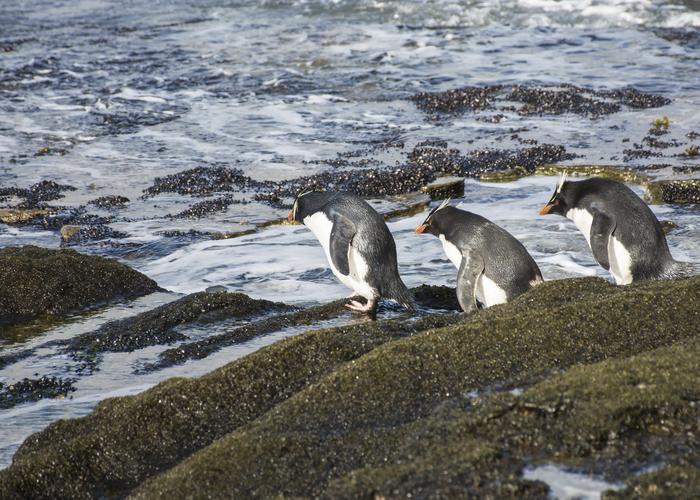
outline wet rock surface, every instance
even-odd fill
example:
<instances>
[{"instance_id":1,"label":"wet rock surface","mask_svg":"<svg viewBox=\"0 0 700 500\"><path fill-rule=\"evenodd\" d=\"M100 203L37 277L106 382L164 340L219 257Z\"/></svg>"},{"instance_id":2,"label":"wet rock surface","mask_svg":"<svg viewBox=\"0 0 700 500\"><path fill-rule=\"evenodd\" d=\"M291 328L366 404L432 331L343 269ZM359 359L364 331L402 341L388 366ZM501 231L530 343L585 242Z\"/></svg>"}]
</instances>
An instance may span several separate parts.
<instances>
[{"instance_id":1,"label":"wet rock surface","mask_svg":"<svg viewBox=\"0 0 700 500\"><path fill-rule=\"evenodd\" d=\"M366 198L376 198L418 192L444 175L471 177L478 177L486 173L509 171L517 176L530 175L538 165L557 163L574 157L562 146L546 144L521 149L479 150L463 155L457 150L432 144L419 145L408 154L408 162L394 167L373 168L354 170L332 170L309 176L275 182L258 182L230 169L218 169L213 172L207 169L195 169L181 172L156 181L155 185L145 190L145 197L164 192L198 195L232 191L253 193L253 200L279 208L289 208L294 198L298 193L308 190L328 190L349 191ZM177 218L198 218L212 212L224 211L232 204L246 203L245 200L235 199L231 196L225 196L200 202L173 216Z\"/></svg>"},{"instance_id":2,"label":"wet rock surface","mask_svg":"<svg viewBox=\"0 0 700 500\"><path fill-rule=\"evenodd\" d=\"M0 209L0 222L6 224L10 225L26 223L43 216L47 215L50 211L48 209L36 208L25 209L19 208L13 208L11 209Z\"/></svg>"},{"instance_id":3,"label":"wet rock surface","mask_svg":"<svg viewBox=\"0 0 700 500\"><path fill-rule=\"evenodd\" d=\"M439 92L422 92L414 95L411 99L420 109L436 118L442 115L450 115L488 110L514 111L521 115L572 113L593 118L621 111L624 106L634 109L643 109L659 107L670 103L669 99L664 97L642 92L633 88L610 90L596 90L568 84L558 85L498 85L479 87L466 87ZM517 102L520 106L512 106Z\"/></svg>"},{"instance_id":4,"label":"wet rock surface","mask_svg":"<svg viewBox=\"0 0 700 500\"><path fill-rule=\"evenodd\" d=\"M202 195L239 188L255 187L257 183L244 174L242 170L219 166L221 167L198 167L160 178L156 178L153 185L144 191L144 196L152 196L165 192L172 192L180 194L197 195Z\"/></svg>"},{"instance_id":5,"label":"wet rock surface","mask_svg":"<svg viewBox=\"0 0 700 500\"><path fill-rule=\"evenodd\" d=\"M94 241L100 241L110 239L119 239L127 237L129 235L103 224L96 224L84 227L72 225L66 225L61 227L60 233L64 244L69 245L79 245Z\"/></svg>"},{"instance_id":6,"label":"wet rock surface","mask_svg":"<svg viewBox=\"0 0 700 500\"><path fill-rule=\"evenodd\" d=\"M213 212L219 212L226 211L231 204L243 202L240 200L236 200L229 196L230 197L222 197L211 200L208 200L196 203L187 209L174 215L173 218L198 218L203 217Z\"/></svg>"},{"instance_id":7,"label":"wet rock surface","mask_svg":"<svg viewBox=\"0 0 700 500\"><path fill-rule=\"evenodd\" d=\"M96 199L92 200L88 203L97 207L105 209L123 208L130 202L129 198L119 195L109 195L107 196L103 196Z\"/></svg>"},{"instance_id":8,"label":"wet rock surface","mask_svg":"<svg viewBox=\"0 0 700 500\"><path fill-rule=\"evenodd\" d=\"M656 181L652 182L647 185L647 193L648 197L652 203L698 204L700 204L700 180L696 179L690 179L686 180L670 180Z\"/></svg>"},{"instance_id":9,"label":"wet rock surface","mask_svg":"<svg viewBox=\"0 0 700 500\"><path fill-rule=\"evenodd\" d=\"M24 379L4 387L0 382L0 409L5 409L10 408L18 404L30 401L36 401L42 399L64 397L75 390L73 383L74 379L61 379L57 377L49 377L45 376L38 379Z\"/></svg>"},{"instance_id":10,"label":"wet rock surface","mask_svg":"<svg viewBox=\"0 0 700 500\"><path fill-rule=\"evenodd\" d=\"M60 231L62 227L67 225L78 226L90 226L103 225L110 222L110 218L88 213L85 207L74 207L68 208L62 207L52 208L52 209L38 217L34 218L29 221L29 225L41 229Z\"/></svg>"},{"instance_id":11,"label":"wet rock surface","mask_svg":"<svg viewBox=\"0 0 700 500\"><path fill-rule=\"evenodd\" d=\"M240 293L227 293L223 287L211 287L207 291L191 294L143 313L123 319L107 322L96 330L80 334L70 339L50 341L24 350L19 350L0 356L0 368L29 357L42 350L57 349L61 356L67 355L77 363L72 367L76 375L89 375L99 368L103 352L129 352L151 346L171 344L175 342L190 341L182 344L180 356L173 360L169 350L162 355L163 366L170 366L189 359L201 358L225 345L252 338L260 334L278 330L290 324L283 313L297 309L285 304L252 298ZM218 323L235 321L241 323L262 316L273 316L268 319L254 321L242 328L250 335L212 335L203 341L194 341L182 332L180 327L195 325L201 327ZM306 324L324 319L321 315L310 311L300 315L307 319ZM197 348L201 343L209 346L208 352Z\"/></svg>"},{"instance_id":12,"label":"wet rock surface","mask_svg":"<svg viewBox=\"0 0 700 500\"><path fill-rule=\"evenodd\" d=\"M60 316L112 300L137 297L158 290L157 284L142 274L116 261L100 257L83 255L72 250L54 250L25 246L0 250L0 304L0 324L14 323L42 316Z\"/></svg>"},{"instance_id":13,"label":"wet rock surface","mask_svg":"<svg viewBox=\"0 0 700 500\"><path fill-rule=\"evenodd\" d=\"M214 292L199 292L182 298L133 317L108 323L95 331L80 335L67 342L66 350L72 352L98 353L107 351L116 352L126 352L152 345L164 344L187 339L185 335L176 330L177 326L193 323L206 324L234 318L245 319L260 315L277 313L294 309L284 304L263 300L252 299L246 295L238 293Z\"/></svg>"},{"instance_id":14,"label":"wet rock surface","mask_svg":"<svg viewBox=\"0 0 700 500\"><path fill-rule=\"evenodd\" d=\"M700 317L694 300L700 295L700 277L623 287L615 287L600 279L586 278L547 282L510 303L466 316L459 314L393 319L313 331L280 341L197 379L171 379L139 395L104 401L86 418L59 421L26 440L9 468L0 472L0 493L7 495L61 496L132 495L141 498L208 494L213 497L286 495L341 498L443 495L546 497L547 485L521 477L526 464L553 462L618 481L629 480L627 494L653 483L655 473L669 492L696 483L700 456L694 442L700 420L697 385L700 344L696 327ZM447 297L451 290L417 289L416 296ZM662 462L666 468L637 477L639 469Z\"/></svg>"},{"instance_id":15,"label":"wet rock surface","mask_svg":"<svg viewBox=\"0 0 700 500\"><path fill-rule=\"evenodd\" d=\"M159 356L159 360L144 367L143 371L152 371L183 363L192 359L202 359L223 348L232 344L246 341L265 334L282 330L288 328L296 328L313 325L349 313L345 305L348 300L339 300L326 304L312 307L286 314L278 315L251 322L245 325L231 329L223 333L209 336L203 339L192 342L183 343L173 348L163 351ZM423 308L457 311L461 310L453 288L423 285L412 290L415 295L416 303ZM387 305L383 304L382 309Z\"/></svg>"},{"instance_id":16,"label":"wet rock surface","mask_svg":"<svg viewBox=\"0 0 700 500\"><path fill-rule=\"evenodd\" d=\"M700 48L700 29L691 27L686 28L657 28L653 30L655 35L668 41L692 48Z\"/></svg>"},{"instance_id":17,"label":"wet rock surface","mask_svg":"<svg viewBox=\"0 0 700 500\"><path fill-rule=\"evenodd\" d=\"M56 200L62 198L64 191L76 191L75 187L68 185L64 185L48 180L44 180L27 188L10 187L8 188L0 188L0 200L12 197L16 197L21 199L20 208L36 208L42 205L44 202Z\"/></svg>"}]
</instances>

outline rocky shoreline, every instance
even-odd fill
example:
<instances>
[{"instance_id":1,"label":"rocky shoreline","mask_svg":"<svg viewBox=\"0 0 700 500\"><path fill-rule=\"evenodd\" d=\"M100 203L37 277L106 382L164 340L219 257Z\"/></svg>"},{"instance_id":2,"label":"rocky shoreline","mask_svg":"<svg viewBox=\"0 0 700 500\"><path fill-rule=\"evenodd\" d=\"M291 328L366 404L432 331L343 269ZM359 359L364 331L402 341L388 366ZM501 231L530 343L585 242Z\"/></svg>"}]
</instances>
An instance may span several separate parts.
<instances>
[{"instance_id":1,"label":"rocky shoreline","mask_svg":"<svg viewBox=\"0 0 700 500\"><path fill-rule=\"evenodd\" d=\"M177 240L214 239L237 237L283 221L285 212L298 192L309 189L349 190L367 198L388 199L405 211L425 204L420 194L445 177L453 176L498 182L551 171L553 165L581 175L595 173L619 178L619 172L626 172L625 179L644 185L651 203L697 204L700 200L700 186L697 179L687 178L697 172L699 132L693 130L681 136L670 117L660 116L652 122L643 137L620 137L621 154L610 157L607 165L575 165L577 157L568 146L521 137L529 128L510 127L493 131L498 147L458 149L443 140L429 138L408 143L388 132L378 136L375 143L361 143L356 150L337 153L336 157L312 162L332 168L310 175L274 181L253 179L234 164L204 164L152 179L151 185L143 189L139 202L157 200L159 196L177 195L194 199L186 208L157 216L164 219L197 221L226 212L236 205L260 204L268 207L259 220L235 220L235 229L227 231L164 231L160 232L177 246ZM586 88L567 83L543 85L493 85L465 87L436 92L420 92L406 97L430 124L444 125L469 113L478 121L499 123L509 117L540 116L551 117L574 116L578 120L592 121L623 111L663 108L672 101L668 98L629 87L612 89ZM67 193L78 191L75 186L45 180L30 186L0 186L0 223L56 231L63 246L88 245L106 245L137 252L138 244L122 241L130 235L112 226L135 221L123 215L133 201L119 193L99 197L79 206L62 206L58 203Z\"/></svg>"},{"instance_id":2,"label":"rocky shoreline","mask_svg":"<svg viewBox=\"0 0 700 500\"><path fill-rule=\"evenodd\" d=\"M203 327L234 317L250 317L248 325L231 327L227 332L165 351L164 360L177 363L189 356L207 356L220 344L295 325L308 331L270 345L195 380L174 377L138 395L102 401L88 417L58 421L24 441L10 467L0 472L0 496L46 498L208 496L215 497L282 496L343 498L456 495L547 497L547 484L523 478L524 469L546 463L597 475L625 487L604 496L622 498L659 494L671 496L700 487L698 363L700 277L619 287L594 277L549 281L510 303L466 316L455 312L453 290L441 286L415 288L419 303L432 309L416 318L407 316L322 329L314 326L343 308L340 302L303 310L224 292L195 294L142 314L114 322L65 343L66 352L87 353L182 341L172 327L194 321ZM46 385L46 398L69 393L71 381L24 382L31 398ZM74 255L66 252L28 248L11 251L37 261ZM94 279L103 279L115 264L104 258ZM133 270L130 281L156 287Z\"/></svg>"}]
</instances>

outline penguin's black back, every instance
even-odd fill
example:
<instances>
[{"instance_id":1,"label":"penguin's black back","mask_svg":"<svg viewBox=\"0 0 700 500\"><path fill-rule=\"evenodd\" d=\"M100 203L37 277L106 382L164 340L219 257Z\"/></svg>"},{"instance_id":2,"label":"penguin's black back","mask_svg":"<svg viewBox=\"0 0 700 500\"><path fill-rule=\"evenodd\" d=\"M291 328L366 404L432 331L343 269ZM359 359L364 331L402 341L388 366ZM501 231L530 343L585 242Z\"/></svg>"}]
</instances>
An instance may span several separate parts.
<instances>
[{"instance_id":1,"label":"penguin's black back","mask_svg":"<svg viewBox=\"0 0 700 500\"><path fill-rule=\"evenodd\" d=\"M576 203L574 208L583 208L590 212L599 211L611 218L615 224L613 235L630 253L632 264L631 270L634 280L657 278L662 275L670 273L675 263L670 253L664 232L658 220L646 203L624 183L596 177L577 182L567 183L567 191L571 185L575 190Z\"/></svg>"},{"instance_id":2,"label":"penguin's black back","mask_svg":"<svg viewBox=\"0 0 700 500\"><path fill-rule=\"evenodd\" d=\"M498 225L479 215L453 207L447 207L435 213L439 218L440 227L444 229L444 238L462 251L477 252L484 261L484 275L493 281L505 291L509 300L515 296L530 289L534 281L541 281L541 273L538 266L520 241Z\"/></svg>"}]
</instances>

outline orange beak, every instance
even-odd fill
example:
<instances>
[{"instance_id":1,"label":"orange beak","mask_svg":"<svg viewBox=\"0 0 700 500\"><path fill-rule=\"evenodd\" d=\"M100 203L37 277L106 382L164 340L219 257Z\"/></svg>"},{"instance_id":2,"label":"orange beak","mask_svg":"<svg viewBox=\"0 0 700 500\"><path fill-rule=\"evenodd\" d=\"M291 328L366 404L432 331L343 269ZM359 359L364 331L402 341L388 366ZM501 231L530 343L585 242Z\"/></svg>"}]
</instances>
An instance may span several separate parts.
<instances>
[{"instance_id":1,"label":"orange beak","mask_svg":"<svg viewBox=\"0 0 700 500\"><path fill-rule=\"evenodd\" d=\"M539 214L541 215L545 215L549 214L553 207L558 204L558 200L553 203L549 203L544 206L539 210Z\"/></svg>"},{"instance_id":2,"label":"orange beak","mask_svg":"<svg viewBox=\"0 0 700 500\"><path fill-rule=\"evenodd\" d=\"M421 234L425 232L427 230L428 226L427 224L421 224L415 229L415 233L417 234Z\"/></svg>"},{"instance_id":3,"label":"orange beak","mask_svg":"<svg viewBox=\"0 0 700 500\"><path fill-rule=\"evenodd\" d=\"M291 223L294 219L293 218L293 211L291 210L288 212L287 221Z\"/></svg>"}]
</instances>

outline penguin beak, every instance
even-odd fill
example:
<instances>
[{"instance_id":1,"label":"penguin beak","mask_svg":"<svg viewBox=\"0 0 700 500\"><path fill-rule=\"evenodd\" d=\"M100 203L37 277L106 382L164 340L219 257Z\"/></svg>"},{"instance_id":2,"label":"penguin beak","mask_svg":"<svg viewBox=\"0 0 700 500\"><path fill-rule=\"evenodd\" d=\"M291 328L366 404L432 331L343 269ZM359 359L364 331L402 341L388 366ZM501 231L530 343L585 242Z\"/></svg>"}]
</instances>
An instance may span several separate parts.
<instances>
[{"instance_id":1,"label":"penguin beak","mask_svg":"<svg viewBox=\"0 0 700 500\"><path fill-rule=\"evenodd\" d=\"M541 215L545 215L549 214L553 207L559 203L559 202L560 201L556 200L554 202L550 203L548 203L539 210L539 214Z\"/></svg>"},{"instance_id":2,"label":"penguin beak","mask_svg":"<svg viewBox=\"0 0 700 500\"><path fill-rule=\"evenodd\" d=\"M426 224L421 224L415 229L415 233L417 234L421 234L425 232L428 228L428 225Z\"/></svg>"}]
</instances>

